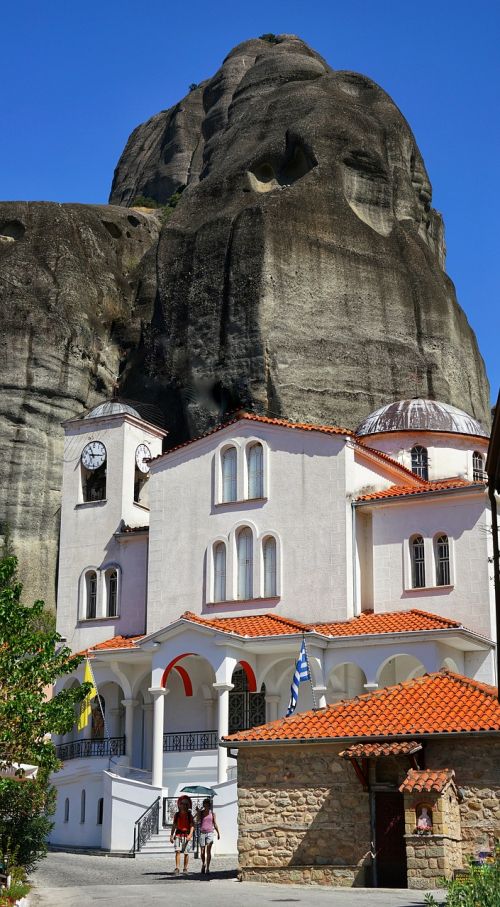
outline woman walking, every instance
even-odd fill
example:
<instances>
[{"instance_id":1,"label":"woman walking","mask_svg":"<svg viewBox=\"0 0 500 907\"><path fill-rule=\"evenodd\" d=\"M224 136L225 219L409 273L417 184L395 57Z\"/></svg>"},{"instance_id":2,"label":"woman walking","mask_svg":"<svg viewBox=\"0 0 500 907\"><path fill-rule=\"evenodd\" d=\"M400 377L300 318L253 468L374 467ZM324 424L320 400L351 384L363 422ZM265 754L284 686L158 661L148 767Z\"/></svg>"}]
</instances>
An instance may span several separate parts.
<instances>
[{"instance_id":1,"label":"woman walking","mask_svg":"<svg viewBox=\"0 0 500 907\"><path fill-rule=\"evenodd\" d=\"M174 875L180 875L180 863L181 853L184 854L183 874L187 874L188 870L189 856L194 827L194 819L191 811L192 803L191 799L186 796L180 796L177 801L178 809L174 816L170 838L170 842L174 842L175 852L175 866Z\"/></svg>"},{"instance_id":2,"label":"woman walking","mask_svg":"<svg viewBox=\"0 0 500 907\"><path fill-rule=\"evenodd\" d=\"M214 831L217 835L218 840L220 840L220 833L217 824L215 814L212 809L212 804L210 798L203 799L203 805L199 814L200 834L201 859L202 861L201 874L210 875L211 852L214 840Z\"/></svg>"}]
</instances>

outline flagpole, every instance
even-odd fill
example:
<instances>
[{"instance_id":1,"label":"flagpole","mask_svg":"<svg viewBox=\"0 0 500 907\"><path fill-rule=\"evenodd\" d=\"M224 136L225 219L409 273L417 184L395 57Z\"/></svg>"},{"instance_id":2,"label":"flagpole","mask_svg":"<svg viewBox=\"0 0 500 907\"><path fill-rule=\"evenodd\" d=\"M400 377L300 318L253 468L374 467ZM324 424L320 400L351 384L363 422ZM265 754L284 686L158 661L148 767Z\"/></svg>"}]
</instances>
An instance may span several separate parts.
<instances>
[{"instance_id":1,"label":"flagpole","mask_svg":"<svg viewBox=\"0 0 500 907\"><path fill-rule=\"evenodd\" d=\"M313 683L311 670L309 658L306 641L305 633L303 633L303 641L309 672L309 678L311 686L312 699L313 705L313 710L317 710L317 706L314 688Z\"/></svg>"},{"instance_id":2,"label":"flagpole","mask_svg":"<svg viewBox=\"0 0 500 907\"><path fill-rule=\"evenodd\" d=\"M93 685L96 691L96 696L100 710L103 721L103 726L105 735L109 744L110 736L106 719L105 714L93 671L89 657L87 654L86 658L89 669L92 679Z\"/></svg>"}]
</instances>

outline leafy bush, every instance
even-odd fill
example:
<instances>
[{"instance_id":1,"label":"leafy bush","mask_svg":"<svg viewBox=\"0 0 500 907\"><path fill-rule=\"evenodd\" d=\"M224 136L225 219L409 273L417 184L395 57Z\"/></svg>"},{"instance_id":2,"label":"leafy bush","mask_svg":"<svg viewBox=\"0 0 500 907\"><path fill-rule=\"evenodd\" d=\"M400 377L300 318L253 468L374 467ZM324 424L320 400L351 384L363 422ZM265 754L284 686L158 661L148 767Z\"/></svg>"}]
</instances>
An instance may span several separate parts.
<instances>
[{"instance_id":1,"label":"leafy bush","mask_svg":"<svg viewBox=\"0 0 500 907\"><path fill-rule=\"evenodd\" d=\"M142 207L155 209L159 207L157 201L150 197L142 195L138 195L132 200L131 207Z\"/></svg>"},{"instance_id":2,"label":"leafy bush","mask_svg":"<svg viewBox=\"0 0 500 907\"><path fill-rule=\"evenodd\" d=\"M275 34L271 33L266 33L260 36L260 40L261 40L265 41L270 44L276 44L280 43L280 40Z\"/></svg>"},{"instance_id":3,"label":"leafy bush","mask_svg":"<svg viewBox=\"0 0 500 907\"><path fill-rule=\"evenodd\" d=\"M171 215L175 209L181 198L182 194L186 187L185 185L181 185L176 191L169 199L165 206L162 208L160 216L163 223L165 223Z\"/></svg>"},{"instance_id":4,"label":"leafy bush","mask_svg":"<svg viewBox=\"0 0 500 907\"><path fill-rule=\"evenodd\" d=\"M469 861L469 868L467 876L458 878L444 883L447 890L447 894L445 903L446 907L500 907L500 845L497 844L494 861L478 866ZM437 907L437 902L432 895L428 893L424 902L431 907Z\"/></svg>"},{"instance_id":5,"label":"leafy bush","mask_svg":"<svg viewBox=\"0 0 500 907\"><path fill-rule=\"evenodd\" d=\"M21 882L13 882L8 889L0 890L0 907L9 907L28 894L30 890L30 886L28 884Z\"/></svg>"}]
</instances>

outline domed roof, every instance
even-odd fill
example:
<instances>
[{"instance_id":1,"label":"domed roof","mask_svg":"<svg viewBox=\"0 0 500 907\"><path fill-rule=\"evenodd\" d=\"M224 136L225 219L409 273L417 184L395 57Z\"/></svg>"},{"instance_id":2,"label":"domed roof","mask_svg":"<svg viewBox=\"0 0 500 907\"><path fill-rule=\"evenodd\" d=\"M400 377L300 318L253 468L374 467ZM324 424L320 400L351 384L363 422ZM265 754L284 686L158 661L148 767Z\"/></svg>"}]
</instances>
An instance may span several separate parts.
<instances>
[{"instance_id":1,"label":"domed roof","mask_svg":"<svg viewBox=\"0 0 500 907\"><path fill-rule=\"evenodd\" d=\"M117 400L112 401L107 401L97 406L87 413L84 417L86 419L123 414L128 414L136 417L140 419L141 417L138 411L128 404Z\"/></svg>"},{"instance_id":2,"label":"domed roof","mask_svg":"<svg viewBox=\"0 0 500 907\"><path fill-rule=\"evenodd\" d=\"M448 433L457 433L488 438L488 434L479 422L460 409L443 402L420 398L407 399L390 403L382 407L365 418L356 429L356 435L361 436L387 432L419 431L436 431Z\"/></svg>"}]
</instances>

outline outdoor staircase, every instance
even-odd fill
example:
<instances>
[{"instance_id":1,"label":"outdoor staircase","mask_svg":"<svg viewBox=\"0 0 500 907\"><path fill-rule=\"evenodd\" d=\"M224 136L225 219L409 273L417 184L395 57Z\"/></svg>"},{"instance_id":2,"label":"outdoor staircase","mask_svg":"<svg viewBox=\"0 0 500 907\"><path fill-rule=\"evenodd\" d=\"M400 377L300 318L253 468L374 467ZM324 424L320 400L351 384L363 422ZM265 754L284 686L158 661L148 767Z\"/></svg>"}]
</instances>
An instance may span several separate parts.
<instances>
[{"instance_id":1,"label":"outdoor staircase","mask_svg":"<svg viewBox=\"0 0 500 907\"><path fill-rule=\"evenodd\" d=\"M170 841L170 827L162 829L161 828L158 834L153 834L141 847L140 851L136 852L136 858L158 854L174 854L174 846Z\"/></svg>"}]
</instances>

